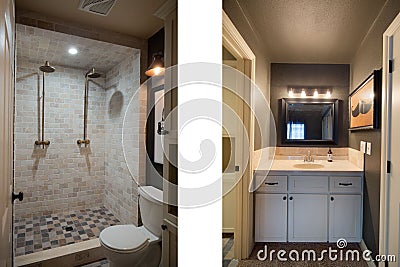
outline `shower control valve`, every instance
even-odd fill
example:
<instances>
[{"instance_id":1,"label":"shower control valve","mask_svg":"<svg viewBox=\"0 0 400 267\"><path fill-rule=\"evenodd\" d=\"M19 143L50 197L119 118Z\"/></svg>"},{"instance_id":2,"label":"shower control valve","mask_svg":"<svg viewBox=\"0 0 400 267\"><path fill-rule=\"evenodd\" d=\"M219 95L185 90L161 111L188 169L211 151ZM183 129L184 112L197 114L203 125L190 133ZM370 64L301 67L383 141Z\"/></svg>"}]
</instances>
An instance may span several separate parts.
<instances>
[{"instance_id":1,"label":"shower control valve","mask_svg":"<svg viewBox=\"0 0 400 267\"><path fill-rule=\"evenodd\" d=\"M90 140L88 139L84 139L86 140L77 140L77 143L78 145L85 144L85 145L90 144Z\"/></svg>"}]
</instances>

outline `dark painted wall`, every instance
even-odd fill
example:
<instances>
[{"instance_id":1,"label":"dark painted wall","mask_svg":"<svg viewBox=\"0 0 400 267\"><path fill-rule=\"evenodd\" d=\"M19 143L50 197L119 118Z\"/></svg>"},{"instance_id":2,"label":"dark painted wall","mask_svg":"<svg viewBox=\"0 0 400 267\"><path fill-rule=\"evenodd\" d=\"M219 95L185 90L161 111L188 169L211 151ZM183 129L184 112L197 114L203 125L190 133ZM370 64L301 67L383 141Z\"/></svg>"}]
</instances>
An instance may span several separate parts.
<instances>
[{"instance_id":1,"label":"dark painted wall","mask_svg":"<svg viewBox=\"0 0 400 267\"><path fill-rule=\"evenodd\" d=\"M154 104L154 92L161 89L159 85L157 88L153 88L151 81L147 81L147 113L148 115L146 125L146 148L148 156L146 160L146 185L150 185L160 189L162 189L162 183L163 165L154 162L154 120L154 114L153 110ZM165 33L163 28L156 33L148 39L148 66L150 65L153 59L153 55L160 52L164 53L164 39Z\"/></svg>"},{"instance_id":2,"label":"dark painted wall","mask_svg":"<svg viewBox=\"0 0 400 267\"><path fill-rule=\"evenodd\" d=\"M381 155L380 151L381 139L381 134L380 130L371 130L367 131L358 131L349 133L349 144L351 148L359 149L360 140L372 142L372 155L365 155L365 169L364 192L364 201L363 238L369 250L371 250L375 256L379 249L379 228L380 206L380 163ZM350 90L354 90L374 69L379 69L382 67L383 53L382 44L383 42L382 37L384 32L396 16L400 11L400 0L388 0L385 4L379 15L358 49L356 54L353 59L351 65L352 81Z\"/></svg>"},{"instance_id":3,"label":"dark painted wall","mask_svg":"<svg viewBox=\"0 0 400 267\"><path fill-rule=\"evenodd\" d=\"M277 134L277 146L291 146L287 144L282 144L282 128L283 122L279 115L279 99L288 97L287 86L324 87L328 86L332 88L332 99L340 99L339 106L339 115L338 143L337 147L348 147L348 100L350 81L350 65L346 64L299 64L271 63L271 76L270 105L276 122Z\"/></svg>"}]
</instances>

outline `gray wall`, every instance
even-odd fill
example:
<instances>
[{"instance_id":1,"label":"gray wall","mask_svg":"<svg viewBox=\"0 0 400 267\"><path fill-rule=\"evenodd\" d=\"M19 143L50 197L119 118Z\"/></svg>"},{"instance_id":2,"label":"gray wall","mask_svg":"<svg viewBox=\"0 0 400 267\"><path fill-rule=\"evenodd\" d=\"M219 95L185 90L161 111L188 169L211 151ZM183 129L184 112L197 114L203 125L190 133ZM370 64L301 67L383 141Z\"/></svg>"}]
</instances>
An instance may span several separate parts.
<instances>
[{"instance_id":1,"label":"gray wall","mask_svg":"<svg viewBox=\"0 0 400 267\"><path fill-rule=\"evenodd\" d=\"M277 132L277 146L290 146L286 144L282 144L282 127L283 121L279 121L279 116L278 116L280 107L279 103L279 99L288 97L288 86L322 87L329 86L332 88L332 98L341 100L339 104L339 116L338 143L338 147L348 147L348 99L350 80L350 66L346 64L299 64L271 63L271 79L270 102L271 108L276 122Z\"/></svg>"},{"instance_id":2,"label":"gray wall","mask_svg":"<svg viewBox=\"0 0 400 267\"><path fill-rule=\"evenodd\" d=\"M367 246L374 254L378 253L379 236L380 196L380 156L381 158L380 148L381 130L370 130L368 131L358 131L349 133L349 144L351 148L359 149L359 144L361 140L372 142L372 156L365 155L364 215L363 226L363 238ZM355 89L374 69L378 69L382 67L382 37L383 33L400 10L400 1L396 0L388 0L380 14L366 37L365 37L351 63L351 86L350 91Z\"/></svg>"},{"instance_id":3,"label":"gray wall","mask_svg":"<svg viewBox=\"0 0 400 267\"><path fill-rule=\"evenodd\" d=\"M268 55L266 54L264 45L256 35L245 19L242 12L241 8L238 6L237 1L231 0L223 0L223 8L226 13L240 33L256 57L256 65L255 82L257 86L263 93L265 97L267 102L269 102L270 96L270 89L269 85L270 77L270 61ZM254 145L254 149L257 150L261 148L261 140L259 128L256 127L255 130ZM265 103L259 99L255 99L255 106Z\"/></svg>"}]
</instances>

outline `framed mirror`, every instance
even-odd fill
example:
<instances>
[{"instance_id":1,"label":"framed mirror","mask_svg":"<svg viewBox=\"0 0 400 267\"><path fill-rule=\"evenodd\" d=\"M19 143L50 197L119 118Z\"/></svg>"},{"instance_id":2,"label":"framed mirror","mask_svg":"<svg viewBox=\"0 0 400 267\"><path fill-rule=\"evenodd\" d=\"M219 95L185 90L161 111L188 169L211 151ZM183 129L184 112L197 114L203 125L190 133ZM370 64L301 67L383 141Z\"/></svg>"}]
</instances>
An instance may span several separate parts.
<instances>
[{"instance_id":1,"label":"framed mirror","mask_svg":"<svg viewBox=\"0 0 400 267\"><path fill-rule=\"evenodd\" d=\"M337 144L338 128L338 121L337 123L339 101L335 99L296 98L296 99L283 98L281 99L282 129L282 139L283 143L290 144L317 145L321 144L332 145Z\"/></svg>"}]
</instances>

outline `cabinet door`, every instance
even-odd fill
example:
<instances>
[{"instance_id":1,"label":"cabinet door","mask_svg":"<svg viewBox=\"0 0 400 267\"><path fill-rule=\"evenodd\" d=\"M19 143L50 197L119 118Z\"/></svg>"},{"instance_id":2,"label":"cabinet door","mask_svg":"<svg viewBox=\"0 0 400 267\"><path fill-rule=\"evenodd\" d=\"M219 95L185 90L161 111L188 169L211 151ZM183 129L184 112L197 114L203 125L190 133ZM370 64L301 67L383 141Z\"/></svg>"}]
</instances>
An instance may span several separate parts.
<instances>
[{"instance_id":1,"label":"cabinet door","mask_svg":"<svg viewBox=\"0 0 400 267\"><path fill-rule=\"evenodd\" d=\"M289 194L288 215L288 242L305 242L309 241L314 242L328 242L328 210L327 195L309 194Z\"/></svg>"},{"instance_id":2,"label":"cabinet door","mask_svg":"<svg viewBox=\"0 0 400 267\"><path fill-rule=\"evenodd\" d=\"M255 206L256 210L255 217L256 222L255 223L255 242L287 242L287 194L256 194L255 198L256 198Z\"/></svg>"},{"instance_id":3,"label":"cabinet door","mask_svg":"<svg viewBox=\"0 0 400 267\"><path fill-rule=\"evenodd\" d=\"M349 242L361 242L361 211L362 207L361 202L361 195L331 195L329 210L329 242L335 242L341 238L345 238Z\"/></svg>"}]
</instances>

